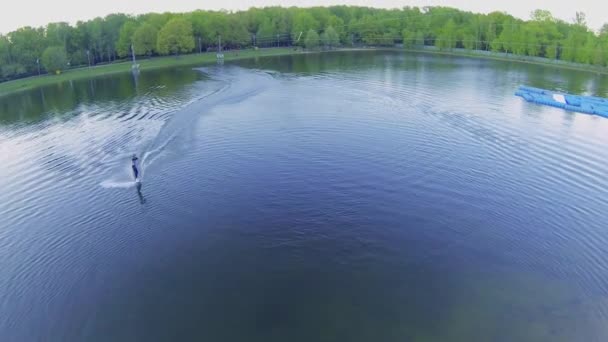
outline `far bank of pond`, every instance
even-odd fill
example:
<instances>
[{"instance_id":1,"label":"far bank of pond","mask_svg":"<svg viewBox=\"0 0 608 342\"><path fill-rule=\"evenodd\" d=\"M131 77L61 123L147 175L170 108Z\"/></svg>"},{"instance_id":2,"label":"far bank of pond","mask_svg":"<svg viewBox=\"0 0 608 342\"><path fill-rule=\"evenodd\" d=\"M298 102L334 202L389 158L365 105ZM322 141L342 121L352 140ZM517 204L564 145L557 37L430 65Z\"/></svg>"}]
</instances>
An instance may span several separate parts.
<instances>
[{"instance_id":1,"label":"far bank of pond","mask_svg":"<svg viewBox=\"0 0 608 342\"><path fill-rule=\"evenodd\" d=\"M278 48L250 49L228 51L224 52L224 61L230 61L261 57L338 51L349 50L387 50L461 56L484 59L489 59L550 66L557 68L596 73L603 75L608 75L608 68L597 67L561 61L556 61L544 58L523 56L482 51L460 49L444 50L425 48L379 48L373 47L345 48L326 51L309 51L294 47L282 47ZM14 92L32 89L41 86L62 82L130 71L132 63L128 61L122 61L117 63L105 64L92 67L82 67L66 71L59 75L48 75L36 76L0 83L0 97ZM209 64L217 61L216 52L208 52L200 54L192 54L177 56L168 56L149 58L143 58L137 61L140 66L140 70L149 70L167 67Z\"/></svg>"},{"instance_id":2,"label":"far bank of pond","mask_svg":"<svg viewBox=\"0 0 608 342\"><path fill-rule=\"evenodd\" d=\"M27 90L42 86L60 82L125 72L131 71L132 61L124 61L122 62L100 65L92 67L85 67L69 70L59 75L44 75L31 77L0 83L0 96L6 95L18 91ZM149 58L144 58L137 60L141 70L148 70L173 66L201 65L216 62L217 58L215 52L208 52L200 54L194 54L175 56L168 56ZM253 50L254 49L228 51L224 52L224 60L227 61L249 58L303 53L302 50L297 50L292 47L286 47L284 48L272 48Z\"/></svg>"}]
</instances>

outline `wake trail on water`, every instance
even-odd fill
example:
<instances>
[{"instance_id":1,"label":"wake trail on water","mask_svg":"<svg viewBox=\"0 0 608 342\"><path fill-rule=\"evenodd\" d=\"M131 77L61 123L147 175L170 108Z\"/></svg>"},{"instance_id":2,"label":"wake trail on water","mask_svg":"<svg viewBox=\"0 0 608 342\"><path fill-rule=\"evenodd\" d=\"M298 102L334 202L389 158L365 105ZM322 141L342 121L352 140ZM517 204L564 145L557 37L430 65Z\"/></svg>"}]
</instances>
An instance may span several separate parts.
<instances>
[{"instance_id":1,"label":"wake trail on water","mask_svg":"<svg viewBox=\"0 0 608 342\"><path fill-rule=\"evenodd\" d=\"M121 182L106 180L107 181L103 181L100 185L105 188L129 188L134 187L136 186L136 182L132 181L128 182Z\"/></svg>"},{"instance_id":2,"label":"wake trail on water","mask_svg":"<svg viewBox=\"0 0 608 342\"><path fill-rule=\"evenodd\" d=\"M140 173L139 178L143 183L146 174L166 152L171 151L177 139L193 128L195 121L215 107L221 105L227 105L239 103L264 91L273 80L272 75L264 72L251 70L233 66L200 68L196 69L208 76L210 79L199 83L198 95L179 109L173 110L173 114L168 118L155 135L144 142L133 152L123 152L116 155L111 162L116 165L111 172L111 177L101 182L100 186L107 188L130 188L136 186L131 169L130 156L134 153L140 157L139 169Z\"/></svg>"}]
</instances>

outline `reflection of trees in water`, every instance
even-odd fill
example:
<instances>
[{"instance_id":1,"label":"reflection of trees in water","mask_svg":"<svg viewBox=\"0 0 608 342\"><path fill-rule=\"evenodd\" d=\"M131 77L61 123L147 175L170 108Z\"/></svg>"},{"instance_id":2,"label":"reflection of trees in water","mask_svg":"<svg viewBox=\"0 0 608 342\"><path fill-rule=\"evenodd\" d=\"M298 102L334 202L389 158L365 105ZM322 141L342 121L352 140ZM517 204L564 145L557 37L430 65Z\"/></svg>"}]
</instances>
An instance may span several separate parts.
<instances>
[{"instance_id":1,"label":"reflection of trees in water","mask_svg":"<svg viewBox=\"0 0 608 342\"><path fill-rule=\"evenodd\" d=\"M521 83L543 88L556 89L574 93L587 93L603 97L608 96L608 77L591 73L523 63L472 59L460 57L450 57L426 54L413 54L396 51L371 51L361 51L302 54L249 59L235 62L244 67L267 69L290 73L309 74L332 71L363 70L380 66L392 70L451 72L461 71L463 67L475 67L494 70L495 74L493 85L508 83L512 78L506 77L506 73L517 73L521 75ZM48 86L4 96L0 102L0 124L33 123L46 119L48 112L65 118L79 114L75 110L80 104L94 104L103 108L109 101L114 103L138 96L145 96L151 92L158 97L170 96L184 87L202 78L200 73L189 68L175 68L162 70L145 71L136 76L129 72L90 79L63 82ZM441 87L441 81L436 86Z\"/></svg>"},{"instance_id":2,"label":"reflection of trees in water","mask_svg":"<svg viewBox=\"0 0 608 342\"><path fill-rule=\"evenodd\" d=\"M184 69L146 71L135 78L131 73L125 73L89 79L63 82L5 96L0 103L0 124L35 123L45 119L49 113L62 116L77 115L74 111L78 105L94 103L99 106L103 106L108 102L119 102L146 93L148 89L157 86L163 86L162 90L156 92L162 96L167 96L202 78L198 72L185 67Z\"/></svg>"},{"instance_id":3,"label":"reflection of trees in water","mask_svg":"<svg viewBox=\"0 0 608 342\"><path fill-rule=\"evenodd\" d=\"M236 61L235 64L248 68L255 68L272 70L289 73L310 74L326 71L350 69L355 69L372 67L374 59L378 57L378 52L370 51L337 52L327 53L307 53L285 56L273 56Z\"/></svg>"},{"instance_id":4,"label":"reflection of trees in water","mask_svg":"<svg viewBox=\"0 0 608 342\"><path fill-rule=\"evenodd\" d=\"M595 80L592 84L590 88L590 92L595 95L597 96L604 97L608 97L608 76L603 74L600 74L595 76Z\"/></svg>"},{"instance_id":5,"label":"reflection of trees in water","mask_svg":"<svg viewBox=\"0 0 608 342\"><path fill-rule=\"evenodd\" d=\"M591 72L557 68L549 66L545 67L531 64L525 64L513 62L509 63L510 69L522 72L525 77L522 82L529 85L541 88L555 90L577 94L583 94L604 97L608 97L608 78L604 75L598 75Z\"/></svg>"},{"instance_id":6,"label":"reflection of trees in water","mask_svg":"<svg viewBox=\"0 0 608 342\"><path fill-rule=\"evenodd\" d=\"M41 103L42 107L46 107L46 102L44 92L44 88L40 88L40 95Z\"/></svg>"},{"instance_id":7,"label":"reflection of trees in water","mask_svg":"<svg viewBox=\"0 0 608 342\"><path fill-rule=\"evenodd\" d=\"M133 69L131 73L132 74L133 84L133 89L134 89L136 94L138 95L140 94L139 89L139 79L140 73L139 68L135 68L137 69Z\"/></svg>"}]
</instances>

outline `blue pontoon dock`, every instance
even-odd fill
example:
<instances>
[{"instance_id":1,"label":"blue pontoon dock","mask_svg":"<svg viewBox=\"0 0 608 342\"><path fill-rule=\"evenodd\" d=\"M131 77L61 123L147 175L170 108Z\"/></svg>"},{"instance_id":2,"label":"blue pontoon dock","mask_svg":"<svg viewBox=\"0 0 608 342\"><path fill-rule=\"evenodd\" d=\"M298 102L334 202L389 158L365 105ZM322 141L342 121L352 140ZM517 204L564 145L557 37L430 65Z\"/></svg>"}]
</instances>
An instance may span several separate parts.
<instances>
[{"instance_id":1,"label":"blue pontoon dock","mask_svg":"<svg viewBox=\"0 0 608 342\"><path fill-rule=\"evenodd\" d=\"M608 118L608 99L599 97L574 95L521 85L515 93L515 95L519 96L530 102L564 109L569 111L602 116Z\"/></svg>"}]
</instances>

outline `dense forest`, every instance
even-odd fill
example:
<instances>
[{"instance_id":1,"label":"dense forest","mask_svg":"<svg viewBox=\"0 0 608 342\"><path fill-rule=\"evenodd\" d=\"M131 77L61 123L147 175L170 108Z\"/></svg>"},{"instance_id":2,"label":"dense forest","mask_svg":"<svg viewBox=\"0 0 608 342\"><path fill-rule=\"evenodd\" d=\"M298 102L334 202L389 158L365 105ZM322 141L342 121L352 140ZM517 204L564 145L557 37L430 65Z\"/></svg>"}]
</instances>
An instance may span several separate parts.
<instances>
[{"instance_id":1,"label":"dense forest","mask_svg":"<svg viewBox=\"0 0 608 342\"><path fill-rule=\"evenodd\" d=\"M112 14L102 18L77 22L74 26L60 22L37 28L24 27L0 37L0 81L48 72L57 72L70 67L108 63L129 57L132 45L136 55L147 56L178 54L215 50L220 43L223 49L237 49L255 46L261 47L280 46L302 46L310 49L337 46L403 46L407 48L434 46L440 49L460 48L501 52L603 66L608 66L608 23L598 33L587 28L584 13L576 13L571 23L554 18L549 11L535 10L527 22L502 12L479 14L443 7L406 7L402 9L384 9L344 6L301 8L266 7L234 12L200 10L188 13L153 13L135 16Z\"/></svg>"}]
</instances>

